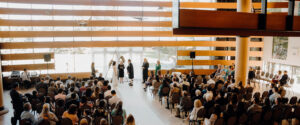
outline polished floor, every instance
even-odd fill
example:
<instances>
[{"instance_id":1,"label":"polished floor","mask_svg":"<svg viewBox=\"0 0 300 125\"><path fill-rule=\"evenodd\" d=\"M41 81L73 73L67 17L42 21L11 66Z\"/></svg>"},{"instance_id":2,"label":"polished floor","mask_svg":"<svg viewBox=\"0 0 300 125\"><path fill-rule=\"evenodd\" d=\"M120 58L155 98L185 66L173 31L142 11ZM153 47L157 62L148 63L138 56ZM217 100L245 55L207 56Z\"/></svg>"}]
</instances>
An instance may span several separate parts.
<instances>
[{"instance_id":1,"label":"polished floor","mask_svg":"<svg viewBox=\"0 0 300 125\"><path fill-rule=\"evenodd\" d=\"M135 117L136 123L138 125L187 125L188 121L183 119L174 117L175 115L173 110L173 114L169 109L165 109L165 105L161 105L161 104L158 100L158 96L153 96L149 90L146 92L142 89L143 87L141 83L141 81L137 80L134 82L134 86L129 86L128 83L120 84L118 86L116 90L117 90L117 95L122 99L127 115L131 114ZM9 95L9 91L5 91L4 94L4 99L5 107L10 110L6 115L0 116L0 125L10 125L10 119L13 115L13 112L11 103L11 99ZM296 96L300 96L297 92L293 93L288 90L287 95L287 97ZM259 88L257 85L255 91L259 91L266 90L266 88L261 86ZM20 92L24 94L24 93L33 91L31 90L33 89L29 90L21 90Z\"/></svg>"}]
</instances>

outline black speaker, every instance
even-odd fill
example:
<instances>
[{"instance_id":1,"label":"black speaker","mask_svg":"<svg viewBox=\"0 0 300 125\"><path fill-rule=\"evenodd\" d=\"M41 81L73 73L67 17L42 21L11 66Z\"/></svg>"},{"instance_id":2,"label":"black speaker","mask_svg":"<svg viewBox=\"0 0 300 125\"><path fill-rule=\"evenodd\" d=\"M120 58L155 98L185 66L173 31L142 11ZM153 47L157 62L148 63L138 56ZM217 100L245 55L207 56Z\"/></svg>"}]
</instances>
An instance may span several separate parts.
<instances>
[{"instance_id":1,"label":"black speaker","mask_svg":"<svg viewBox=\"0 0 300 125\"><path fill-rule=\"evenodd\" d=\"M195 51L191 51L190 54L190 58L194 59L195 57Z\"/></svg>"},{"instance_id":2,"label":"black speaker","mask_svg":"<svg viewBox=\"0 0 300 125\"><path fill-rule=\"evenodd\" d=\"M44 54L44 61L46 62L50 62L51 60L51 54Z\"/></svg>"}]
</instances>

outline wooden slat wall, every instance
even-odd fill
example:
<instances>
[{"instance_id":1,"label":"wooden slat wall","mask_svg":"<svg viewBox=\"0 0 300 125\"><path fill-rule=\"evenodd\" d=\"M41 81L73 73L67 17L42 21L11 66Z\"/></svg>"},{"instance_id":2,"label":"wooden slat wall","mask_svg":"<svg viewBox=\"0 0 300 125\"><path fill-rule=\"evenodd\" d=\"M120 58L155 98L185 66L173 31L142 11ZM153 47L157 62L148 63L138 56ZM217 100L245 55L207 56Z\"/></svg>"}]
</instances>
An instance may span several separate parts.
<instances>
[{"instance_id":1,"label":"wooden slat wall","mask_svg":"<svg viewBox=\"0 0 300 125\"><path fill-rule=\"evenodd\" d=\"M86 26L110 26L112 27L123 26L144 27L172 27L172 22L170 21L95 21L91 20L93 21L88 21ZM79 23L81 22L76 21L60 20L0 20L0 26L79 26Z\"/></svg>"},{"instance_id":2,"label":"wooden slat wall","mask_svg":"<svg viewBox=\"0 0 300 125\"><path fill-rule=\"evenodd\" d=\"M26 3L31 4L31 3L42 4L52 4L71 5L89 5L108 6L134 6L153 7L172 7L172 2L168 2L150 1L136 1L106 0L99 0L101 1L93 0L25 0L8 0L10 1L4 0L0 0L0 2L22 3ZM184 8L227 8L229 9L236 8L236 3L219 3L201 2L181 2L180 6ZM268 4L268 8L287 8L287 2L269 2ZM261 8L261 4L259 3L253 3L254 8Z\"/></svg>"},{"instance_id":3,"label":"wooden slat wall","mask_svg":"<svg viewBox=\"0 0 300 125\"><path fill-rule=\"evenodd\" d=\"M107 6L126 6L151 7L159 6L164 7L172 7L172 3L171 2L167 2L149 1L136 1L110 0L9 0L10 3L25 3L32 4L30 3L41 4L48 4L67 5L88 5ZM8 2L8 0L0 0L2 2Z\"/></svg>"},{"instance_id":4,"label":"wooden slat wall","mask_svg":"<svg viewBox=\"0 0 300 125\"><path fill-rule=\"evenodd\" d=\"M29 64L25 65L8 65L2 66L2 72L7 72L15 70L23 70L25 68L29 70L46 70L47 68L47 64ZM55 69L55 64L53 63L49 63L48 65L48 69Z\"/></svg>"},{"instance_id":5,"label":"wooden slat wall","mask_svg":"<svg viewBox=\"0 0 300 125\"><path fill-rule=\"evenodd\" d=\"M193 63L195 65L216 65L220 64L223 65L231 65L236 62L233 60L194 60ZM192 60L177 60L177 65L192 65ZM262 65L262 61L249 61L249 66L260 66Z\"/></svg>"},{"instance_id":6,"label":"wooden slat wall","mask_svg":"<svg viewBox=\"0 0 300 125\"><path fill-rule=\"evenodd\" d=\"M212 50L196 50L195 52L196 56L234 56L236 55L236 51L228 51ZM189 50L178 50L177 52L177 56L190 56L190 52L192 51ZM249 56L254 57L261 57L263 56L263 52L261 51L250 51Z\"/></svg>"},{"instance_id":7,"label":"wooden slat wall","mask_svg":"<svg viewBox=\"0 0 300 125\"><path fill-rule=\"evenodd\" d=\"M25 60L40 59L44 59L44 54L50 54L48 53L26 53L22 54L3 54L1 55L1 59L2 61L11 60ZM51 59L55 58L54 57L54 53L50 53L51 55Z\"/></svg>"},{"instance_id":8,"label":"wooden slat wall","mask_svg":"<svg viewBox=\"0 0 300 125\"><path fill-rule=\"evenodd\" d=\"M157 17L172 17L172 12L168 12L150 11L122 11L104 10L59 10L41 9L26 9L8 8L0 8L0 14L7 14L26 15L45 15L50 16L55 15L74 16L138 16Z\"/></svg>"},{"instance_id":9,"label":"wooden slat wall","mask_svg":"<svg viewBox=\"0 0 300 125\"><path fill-rule=\"evenodd\" d=\"M237 3L223 2L214 3L210 2L181 2L180 7L183 8L208 8L225 9L236 9L237 7ZM286 2L268 2L268 8L288 8L288 3ZM256 9L261 8L261 3L253 3L253 7Z\"/></svg>"},{"instance_id":10,"label":"wooden slat wall","mask_svg":"<svg viewBox=\"0 0 300 125\"><path fill-rule=\"evenodd\" d=\"M8 43L0 43L0 48L3 49L18 49L39 48L63 48L82 47L149 47L170 46L193 46L214 47L235 47L236 43L232 41L103 41L87 42L81 41L83 42L28 42ZM250 47L263 47L263 42L250 42Z\"/></svg>"}]
</instances>

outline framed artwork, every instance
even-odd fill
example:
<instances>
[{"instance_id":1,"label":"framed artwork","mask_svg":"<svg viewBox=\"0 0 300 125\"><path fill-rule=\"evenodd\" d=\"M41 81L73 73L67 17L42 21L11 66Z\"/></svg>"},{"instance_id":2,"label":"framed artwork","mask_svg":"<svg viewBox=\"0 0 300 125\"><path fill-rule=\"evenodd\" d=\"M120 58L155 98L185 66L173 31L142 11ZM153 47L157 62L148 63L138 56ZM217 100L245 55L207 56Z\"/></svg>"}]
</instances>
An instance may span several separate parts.
<instances>
[{"instance_id":1,"label":"framed artwork","mask_svg":"<svg viewBox=\"0 0 300 125\"><path fill-rule=\"evenodd\" d=\"M273 37L273 43L272 58L275 59L286 60L287 56L288 48L288 37Z\"/></svg>"}]
</instances>

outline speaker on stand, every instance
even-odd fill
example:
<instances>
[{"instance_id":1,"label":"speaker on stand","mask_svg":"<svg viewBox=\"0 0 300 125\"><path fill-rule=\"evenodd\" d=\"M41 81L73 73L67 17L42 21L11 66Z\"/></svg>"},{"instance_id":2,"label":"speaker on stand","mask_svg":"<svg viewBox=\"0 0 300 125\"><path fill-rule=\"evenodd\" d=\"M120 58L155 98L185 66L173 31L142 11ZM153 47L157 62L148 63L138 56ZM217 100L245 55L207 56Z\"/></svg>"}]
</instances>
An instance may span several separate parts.
<instances>
[{"instance_id":1,"label":"speaker on stand","mask_svg":"<svg viewBox=\"0 0 300 125\"><path fill-rule=\"evenodd\" d=\"M195 51L191 51L190 53L190 57L192 60L192 72L194 72L193 63L193 59L195 59Z\"/></svg>"},{"instance_id":2,"label":"speaker on stand","mask_svg":"<svg viewBox=\"0 0 300 125\"><path fill-rule=\"evenodd\" d=\"M51 60L51 54L44 54L44 62L47 62L47 76L48 74L48 62L52 61Z\"/></svg>"}]
</instances>

